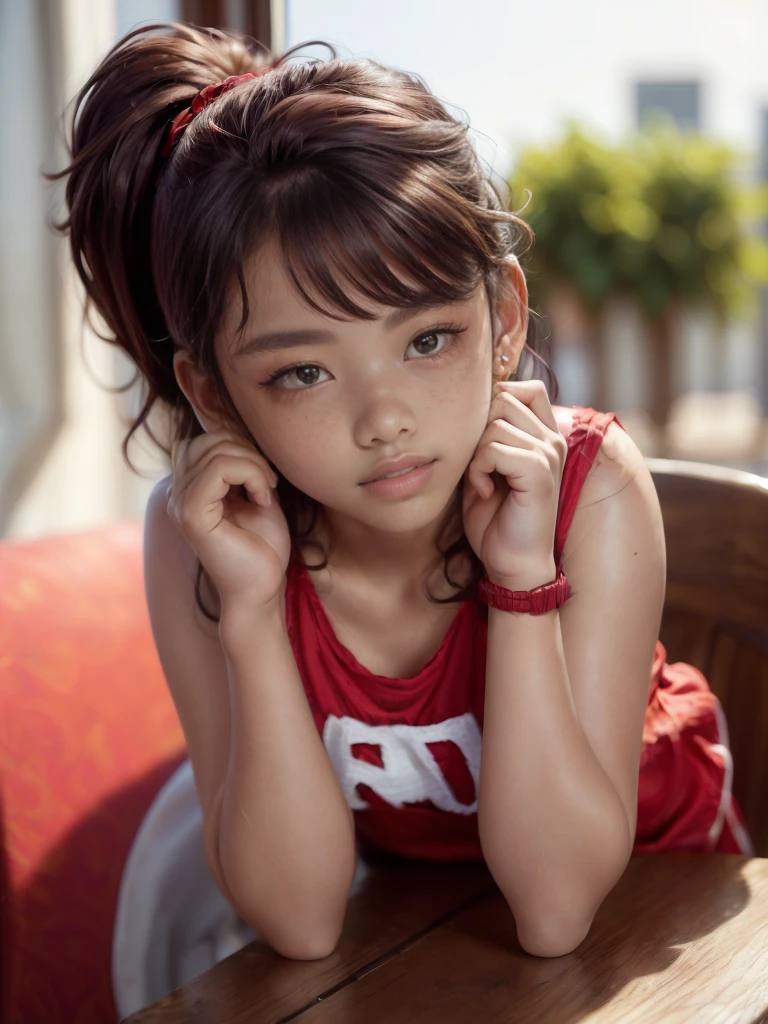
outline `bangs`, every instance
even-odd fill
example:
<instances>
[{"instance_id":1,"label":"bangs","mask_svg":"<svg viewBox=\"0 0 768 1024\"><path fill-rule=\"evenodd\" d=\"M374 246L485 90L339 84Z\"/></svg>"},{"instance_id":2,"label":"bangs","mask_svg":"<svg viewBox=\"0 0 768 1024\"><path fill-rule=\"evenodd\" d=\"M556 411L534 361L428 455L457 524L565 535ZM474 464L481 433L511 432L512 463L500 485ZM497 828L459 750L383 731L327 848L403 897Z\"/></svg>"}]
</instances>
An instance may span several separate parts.
<instances>
[{"instance_id":1,"label":"bangs","mask_svg":"<svg viewBox=\"0 0 768 1024\"><path fill-rule=\"evenodd\" d=\"M286 271L299 294L316 311L335 320L357 319L374 320L379 315L353 301L352 292L379 305L401 308L451 304L467 300L493 265L487 243L452 192L440 185L422 169L410 168L393 190L375 191L368 181L341 177L336 167L333 180L320 169L310 168L276 185L272 209L275 236L279 241ZM244 312L242 326L248 321L248 305L242 276L240 281Z\"/></svg>"}]
</instances>

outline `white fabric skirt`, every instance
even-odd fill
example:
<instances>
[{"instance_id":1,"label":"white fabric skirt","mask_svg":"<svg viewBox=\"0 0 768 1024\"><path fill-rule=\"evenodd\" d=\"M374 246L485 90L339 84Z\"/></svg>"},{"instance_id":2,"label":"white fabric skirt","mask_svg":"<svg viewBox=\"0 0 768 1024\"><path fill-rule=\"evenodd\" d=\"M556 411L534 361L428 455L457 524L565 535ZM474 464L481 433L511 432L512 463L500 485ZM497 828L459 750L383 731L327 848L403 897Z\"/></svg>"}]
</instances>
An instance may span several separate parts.
<instances>
[{"instance_id":1,"label":"white fabric skirt","mask_svg":"<svg viewBox=\"0 0 768 1024\"><path fill-rule=\"evenodd\" d=\"M260 936L244 922L218 889L208 869L204 853L202 813L195 789L191 762L186 759L163 786L142 821L125 864L119 893L112 952L112 982L119 1019L123 1019L187 982ZM358 851L356 875L349 896L355 895L370 869Z\"/></svg>"}]
</instances>

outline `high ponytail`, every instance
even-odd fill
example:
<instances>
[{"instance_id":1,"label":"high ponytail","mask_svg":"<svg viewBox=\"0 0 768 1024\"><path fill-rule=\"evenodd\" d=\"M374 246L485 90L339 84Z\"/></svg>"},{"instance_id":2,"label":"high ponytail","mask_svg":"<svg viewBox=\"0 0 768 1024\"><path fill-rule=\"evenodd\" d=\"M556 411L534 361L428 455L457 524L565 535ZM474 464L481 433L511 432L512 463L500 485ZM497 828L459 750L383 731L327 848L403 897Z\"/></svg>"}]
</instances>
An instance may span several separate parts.
<instances>
[{"instance_id":1,"label":"high ponytail","mask_svg":"<svg viewBox=\"0 0 768 1024\"><path fill-rule=\"evenodd\" d=\"M68 147L71 161L63 170L45 176L52 181L68 175L65 193L69 216L53 226L69 236L74 264L86 291L86 312L95 306L112 335L98 336L124 350L136 367L136 377L120 390L128 389L140 377L147 388L144 404L122 445L124 457L130 465L127 448L133 434L145 421L158 398L176 413L182 433L201 430L173 372L174 342L168 331L152 274L151 241L152 212L158 179L167 163L160 154L174 116L188 106L197 92L232 75L256 70L273 61L269 50L253 38L178 22L151 24L129 32L107 54L74 99ZM156 438L147 422L145 430L169 457L170 441Z\"/></svg>"}]
</instances>

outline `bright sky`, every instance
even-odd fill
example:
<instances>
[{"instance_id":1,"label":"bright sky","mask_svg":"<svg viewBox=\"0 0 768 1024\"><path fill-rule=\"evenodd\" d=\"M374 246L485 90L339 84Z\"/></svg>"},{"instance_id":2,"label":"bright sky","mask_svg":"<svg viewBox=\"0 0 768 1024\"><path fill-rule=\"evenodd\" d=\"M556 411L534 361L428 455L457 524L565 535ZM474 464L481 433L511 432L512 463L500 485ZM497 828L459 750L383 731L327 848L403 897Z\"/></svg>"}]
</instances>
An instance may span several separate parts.
<instances>
[{"instance_id":1,"label":"bright sky","mask_svg":"<svg viewBox=\"0 0 768 1024\"><path fill-rule=\"evenodd\" d=\"M762 0L646 0L626 3L613 0L537 0L532 4L501 0L417 0L287 0L286 46L317 38L338 44L341 53L366 55L420 74L435 94L468 112L472 128L495 142L478 140L478 148L500 174L510 165L519 144L546 140L560 133L563 117L574 116L615 138L634 128L634 82L636 78L702 79L704 126L725 140L749 149L757 145L760 106L768 106L768 65L764 46L768 35L768 5ZM306 52L323 56L328 51L316 46Z\"/></svg>"}]
</instances>

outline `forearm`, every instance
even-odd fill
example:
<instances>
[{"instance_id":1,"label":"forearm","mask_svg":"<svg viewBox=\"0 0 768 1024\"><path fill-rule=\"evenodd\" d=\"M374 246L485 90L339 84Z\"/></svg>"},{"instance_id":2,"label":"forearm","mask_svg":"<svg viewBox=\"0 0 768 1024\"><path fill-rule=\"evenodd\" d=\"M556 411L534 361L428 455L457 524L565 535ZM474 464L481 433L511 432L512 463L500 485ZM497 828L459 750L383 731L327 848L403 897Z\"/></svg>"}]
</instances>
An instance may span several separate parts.
<instances>
[{"instance_id":1,"label":"forearm","mask_svg":"<svg viewBox=\"0 0 768 1024\"><path fill-rule=\"evenodd\" d=\"M313 720L283 621L276 616L252 617L240 624L221 615L220 633L228 667L231 707L231 742L229 768L221 800L218 852L222 875L244 919L274 948L285 955L302 957L302 950L329 950L340 932L355 871L356 855L353 817Z\"/></svg>"},{"instance_id":2,"label":"forearm","mask_svg":"<svg viewBox=\"0 0 768 1024\"><path fill-rule=\"evenodd\" d=\"M520 941L531 953L548 944L546 936L559 935L564 946L581 941L597 908L622 874L630 854L630 827L619 794L595 756L579 720L567 675L558 610L535 616L489 608L485 706L478 805L478 824L485 860L515 916ZM526 590L555 578L554 564L526 580L520 578L513 589ZM540 955L557 955L557 951L542 951Z\"/></svg>"}]
</instances>

